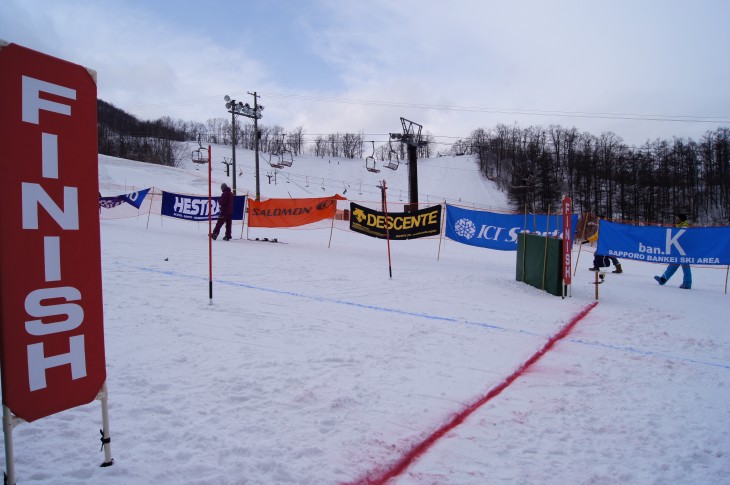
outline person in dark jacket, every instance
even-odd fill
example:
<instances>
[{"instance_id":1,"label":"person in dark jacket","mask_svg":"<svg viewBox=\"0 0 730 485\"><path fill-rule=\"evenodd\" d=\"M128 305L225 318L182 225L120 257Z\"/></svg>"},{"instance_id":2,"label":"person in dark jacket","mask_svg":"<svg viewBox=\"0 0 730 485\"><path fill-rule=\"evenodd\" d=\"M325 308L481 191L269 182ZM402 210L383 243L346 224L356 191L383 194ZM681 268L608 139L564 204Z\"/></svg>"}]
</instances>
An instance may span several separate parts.
<instances>
[{"instance_id":1,"label":"person in dark jacket","mask_svg":"<svg viewBox=\"0 0 730 485\"><path fill-rule=\"evenodd\" d=\"M231 240L232 226L232 221L234 202L234 197L231 190L226 183L222 183L221 188L222 193L219 200L219 216L212 234L211 237L216 240L223 225L225 222L225 235L222 239L226 241Z\"/></svg>"},{"instance_id":2,"label":"person in dark jacket","mask_svg":"<svg viewBox=\"0 0 730 485\"><path fill-rule=\"evenodd\" d=\"M594 255L593 266L588 270L593 271L600 271L600 268L605 267L609 267L612 262L615 267L613 273L619 274L623 272L622 267L618 259L614 256L603 255L596 252ZM598 242L599 227L598 226L594 235L582 241L582 244Z\"/></svg>"},{"instance_id":3,"label":"person in dark jacket","mask_svg":"<svg viewBox=\"0 0 730 485\"><path fill-rule=\"evenodd\" d=\"M670 264L661 276L654 276L654 279L661 285L665 285L668 280L670 279L680 266L675 264ZM681 264L681 267L683 271L683 281L679 288L686 289L691 289L692 283L692 278L691 269L689 264ZM689 226L688 220L686 214L675 214L675 223L676 227L684 228L688 228Z\"/></svg>"}]
</instances>

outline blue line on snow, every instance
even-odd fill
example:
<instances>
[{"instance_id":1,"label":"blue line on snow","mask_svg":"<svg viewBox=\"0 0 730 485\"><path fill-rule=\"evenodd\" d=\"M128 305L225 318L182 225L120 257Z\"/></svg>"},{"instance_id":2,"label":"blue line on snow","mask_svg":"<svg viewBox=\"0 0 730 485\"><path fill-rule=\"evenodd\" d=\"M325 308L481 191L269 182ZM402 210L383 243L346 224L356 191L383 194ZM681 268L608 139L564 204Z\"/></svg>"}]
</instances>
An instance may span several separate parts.
<instances>
[{"instance_id":1,"label":"blue line on snow","mask_svg":"<svg viewBox=\"0 0 730 485\"><path fill-rule=\"evenodd\" d=\"M511 329L481 322L476 322L455 318L414 312L353 302L339 299L308 295L300 293L256 286L235 281L221 280L213 280L218 283L238 287L301 298L314 301L332 303L377 311L447 322L464 324L501 331L545 338L551 338L547 335L518 329ZM664 358L726 369L730 369L730 364L704 361L630 347L571 338L567 338L562 341L567 342L636 354L652 357ZM167 270L160 270L149 268L126 265L127 267L148 272L183 278L208 281L207 277L190 275Z\"/></svg>"}]
</instances>

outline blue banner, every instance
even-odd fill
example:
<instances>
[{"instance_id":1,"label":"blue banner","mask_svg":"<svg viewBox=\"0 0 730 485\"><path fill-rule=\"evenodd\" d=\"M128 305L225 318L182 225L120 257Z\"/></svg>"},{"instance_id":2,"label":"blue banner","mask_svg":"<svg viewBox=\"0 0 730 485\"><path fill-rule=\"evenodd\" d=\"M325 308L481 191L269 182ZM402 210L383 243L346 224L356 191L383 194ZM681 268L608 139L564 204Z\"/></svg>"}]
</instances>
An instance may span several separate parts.
<instances>
[{"instance_id":1,"label":"blue banner","mask_svg":"<svg viewBox=\"0 0 730 485\"><path fill-rule=\"evenodd\" d=\"M468 209L447 205L446 226L446 236L451 239L469 245L500 250L517 251L517 235L523 231L557 237L562 237L562 215L534 215L502 214ZM574 237L578 216L573 214L572 223L573 233L570 240Z\"/></svg>"},{"instance_id":2,"label":"blue banner","mask_svg":"<svg viewBox=\"0 0 730 485\"><path fill-rule=\"evenodd\" d=\"M162 204L161 213L165 216L195 221L204 221L208 220L208 196L197 196L178 194L163 191L162 196ZM243 220L246 196L235 196L234 203L233 220ZM211 201L212 218L217 220L219 213L219 197L213 197Z\"/></svg>"},{"instance_id":3,"label":"blue banner","mask_svg":"<svg viewBox=\"0 0 730 485\"><path fill-rule=\"evenodd\" d=\"M108 197L99 197L99 206L105 208L112 208L122 204L122 203L126 202L132 205L136 208L139 209L150 188L148 188L141 191L139 191L121 195Z\"/></svg>"},{"instance_id":4,"label":"blue banner","mask_svg":"<svg viewBox=\"0 0 730 485\"><path fill-rule=\"evenodd\" d=\"M143 190L122 195L123 200L132 205L138 209L140 208L142 203L150 189L148 188Z\"/></svg>"},{"instance_id":5,"label":"blue banner","mask_svg":"<svg viewBox=\"0 0 730 485\"><path fill-rule=\"evenodd\" d=\"M730 227L693 228L633 226L601 220L600 224L597 253L620 258L670 264L730 265Z\"/></svg>"}]
</instances>

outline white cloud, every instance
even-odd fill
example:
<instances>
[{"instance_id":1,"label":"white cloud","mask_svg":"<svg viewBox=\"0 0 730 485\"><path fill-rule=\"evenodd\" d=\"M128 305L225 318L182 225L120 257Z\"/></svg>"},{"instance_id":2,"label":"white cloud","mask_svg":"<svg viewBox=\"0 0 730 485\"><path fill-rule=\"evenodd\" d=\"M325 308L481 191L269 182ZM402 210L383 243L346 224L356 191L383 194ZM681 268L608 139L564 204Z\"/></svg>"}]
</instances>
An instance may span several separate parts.
<instances>
[{"instance_id":1,"label":"white cloud","mask_svg":"<svg viewBox=\"0 0 730 485\"><path fill-rule=\"evenodd\" d=\"M418 121L433 134L467 136L474 128L516 123L522 126L559 124L598 134L611 129L630 143L642 143L647 137L697 136L722 124L631 121L613 117L564 116L569 112L655 115L730 116L730 93L725 87L730 71L724 52L730 36L722 21L730 15L730 4L717 0L705 0L694 6L678 1L617 1L601 6L576 0L503 2L461 0L448 3L430 1L319 1L306 6L285 1L259 8L252 19L237 2L218 4L215 22L184 2L173 11L154 10L159 3L93 2L5 0L0 8L4 20L11 14L15 21L0 20L0 30L16 38L8 39L98 70L100 97L145 118L169 117L200 120L227 116L219 97L226 93L247 100L246 90L262 92L267 109L263 122L293 128L302 124L307 132L351 131L382 132L398 130L400 115ZM330 97L345 100L489 108L478 112L391 107L345 102L299 101L273 93ZM219 25L229 9L235 28ZM532 114L515 114L514 110L529 110ZM318 81L316 69L323 70Z\"/></svg>"}]
</instances>

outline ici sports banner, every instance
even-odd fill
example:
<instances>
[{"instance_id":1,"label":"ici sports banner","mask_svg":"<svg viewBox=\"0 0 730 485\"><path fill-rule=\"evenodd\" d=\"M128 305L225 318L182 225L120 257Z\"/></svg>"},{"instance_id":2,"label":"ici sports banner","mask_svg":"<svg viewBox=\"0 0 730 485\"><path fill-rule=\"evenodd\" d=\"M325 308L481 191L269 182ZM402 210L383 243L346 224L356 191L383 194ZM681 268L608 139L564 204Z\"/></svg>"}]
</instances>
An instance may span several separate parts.
<instances>
[{"instance_id":1,"label":"ici sports banner","mask_svg":"<svg viewBox=\"0 0 730 485\"><path fill-rule=\"evenodd\" d=\"M16 415L29 422L93 401L106 380L103 317L100 228L98 208L97 91L95 73L81 66L13 44L0 43L0 166L0 346L0 366L2 374L2 402Z\"/></svg>"},{"instance_id":2,"label":"ici sports banner","mask_svg":"<svg viewBox=\"0 0 730 485\"><path fill-rule=\"evenodd\" d=\"M628 225L601 220L597 249L597 253L628 259L659 263L670 264L730 265L730 227L690 228Z\"/></svg>"},{"instance_id":3,"label":"ici sports banner","mask_svg":"<svg viewBox=\"0 0 730 485\"><path fill-rule=\"evenodd\" d=\"M294 227L313 223L321 220L334 218L336 212L337 200L346 200L338 195L333 197L289 199L269 199L265 201L249 200L248 213L248 221L249 227Z\"/></svg>"},{"instance_id":4,"label":"ici sports banner","mask_svg":"<svg viewBox=\"0 0 730 485\"><path fill-rule=\"evenodd\" d=\"M369 236L384 239L388 236L390 240L405 240L437 235L441 233L441 205L421 209L415 212L402 212L386 214L355 203L351 203L350 229L355 232L361 233Z\"/></svg>"},{"instance_id":5,"label":"ici sports banner","mask_svg":"<svg viewBox=\"0 0 730 485\"><path fill-rule=\"evenodd\" d=\"M194 221L207 221L209 216L208 211L208 204L209 200L207 196L196 196L173 193L162 191L162 205L161 214L165 216ZM234 203L233 220L242 220L246 201L246 196L234 196ZM220 210L218 197L211 198L211 217L217 220Z\"/></svg>"},{"instance_id":6,"label":"ici sports banner","mask_svg":"<svg viewBox=\"0 0 730 485\"><path fill-rule=\"evenodd\" d=\"M522 214L502 214L462 208L446 204L446 237L464 244L498 250L517 251L517 235L522 231L557 237L562 236L563 216L558 214L552 215L536 214L526 216ZM578 216L572 214L570 227L572 227L571 241L574 237L575 229L577 224Z\"/></svg>"}]
</instances>

